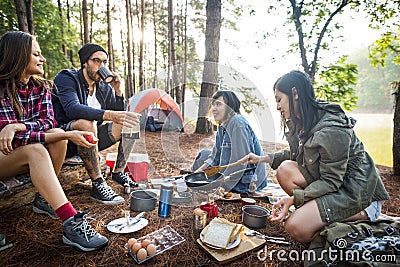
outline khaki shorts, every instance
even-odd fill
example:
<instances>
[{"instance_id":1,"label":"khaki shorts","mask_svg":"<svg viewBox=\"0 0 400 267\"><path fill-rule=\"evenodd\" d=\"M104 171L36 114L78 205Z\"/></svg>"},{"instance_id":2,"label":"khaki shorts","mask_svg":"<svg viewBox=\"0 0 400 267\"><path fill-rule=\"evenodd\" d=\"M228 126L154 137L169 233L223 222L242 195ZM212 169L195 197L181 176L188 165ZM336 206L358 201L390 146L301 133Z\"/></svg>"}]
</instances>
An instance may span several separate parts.
<instances>
[{"instance_id":1,"label":"khaki shorts","mask_svg":"<svg viewBox=\"0 0 400 267\"><path fill-rule=\"evenodd\" d=\"M381 213L382 206L382 202L380 201L375 201L371 203L371 205L366 208L365 211L367 214L370 221L376 221L380 215Z\"/></svg>"}]
</instances>

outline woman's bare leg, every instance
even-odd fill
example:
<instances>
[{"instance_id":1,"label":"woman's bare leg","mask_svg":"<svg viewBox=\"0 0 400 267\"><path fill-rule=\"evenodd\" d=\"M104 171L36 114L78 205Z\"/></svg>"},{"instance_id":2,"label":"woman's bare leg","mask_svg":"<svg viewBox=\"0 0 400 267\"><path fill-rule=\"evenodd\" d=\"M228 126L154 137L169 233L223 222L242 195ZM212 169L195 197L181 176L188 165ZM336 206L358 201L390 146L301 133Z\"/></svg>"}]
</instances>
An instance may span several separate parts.
<instances>
[{"instance_id":1,"label":"woman's bare leg","mask_svg":"<svg viewBox=\"0 0 400 267\"><path fill-rule=\"evenodd\" d=\"M287 194L291 196L293 195L292 191L294 190L292 189L304 189L307 185L307 184L303 176L299 170L297 162L288 160L286 160L281 163L277 170L276 176L279 183L282 188Z\"/></svg>"},{"instance_id":2,"label":"woman's bare leg","mask_svg":"<svg viewBox=\"0 0 400 267\"><path fill-rule=\"evenodd\" d=\"M315 233L319 231L323 227L328 223L323 222L320 215L318 207L315 200L312 200L307 202L302 206L294 211L285 221L284 226L286 230L292 238L299 242L310 242Z\"/></svg>"},{"instance_id":3,"label":"woman's bare leg","mask_svg":"<svg viewBox=\"0 0 400 267\"><path fill-rule=\"evenodd\" d=\"M284 226L286 230L292 238L300 242L309 242L317 231L327 224L322 221L315 199L306 203L292 213L286 220ZM293 189L304 189L307 185L305 179L299 170L297 162L289 160L282 162L277 170L276 176L279 183L282 188L288 195L293 196Z\"/></svg>"},{"instance_id":4,"label":"woman's bare leg","mask_svg":"<svg viewBox=\"0 0 400 267\"><path fill-rule=\"evenodd\" d=\"M10 177L27 172L29 172L33 184L39 192L53 208L55 210L68 202L64 192L57 178L48 150L41 144L31 144L16 148L13 152L7 155L0 153L0 179Z\"/></svg>"},{"instance_id":5,"label":"woman's bare leg","mask_svg":"<svg viewBox=\"0 0 400 267\"><path fill-rule=\"evenodd\" d=\"M322 221L317 204L315 200L312 200L307 202L302 206L294 211L285 221L285 228L292 238L300 242L310 242L315 234L323 227L327 225L327 223ZM299 170L297 162L293 161L283 161L279 167L276 174L278 182L282 188L288 195L292 196L293 189L304 189L307 185L307 184L303 176ZM364 211L364 214L358 213L342 221L353 221L361 219L366 219L368 218Z\"/></svg>"},{"instance_id":6,"label":"woman's bare leg","mask_svg":"<svg viewBox=\"0 0 400 267\"><path fill-rule=\"evenodd\" d=\"M45 145L48 151L53 164L56 175L57 177L60 172L65 158L67 147L68 140L60 140L60 141L49 143ZM48 129L47 133L60 133L64 131L58 128L54 128L49 130Z\"/></svg>"}]
</instances>

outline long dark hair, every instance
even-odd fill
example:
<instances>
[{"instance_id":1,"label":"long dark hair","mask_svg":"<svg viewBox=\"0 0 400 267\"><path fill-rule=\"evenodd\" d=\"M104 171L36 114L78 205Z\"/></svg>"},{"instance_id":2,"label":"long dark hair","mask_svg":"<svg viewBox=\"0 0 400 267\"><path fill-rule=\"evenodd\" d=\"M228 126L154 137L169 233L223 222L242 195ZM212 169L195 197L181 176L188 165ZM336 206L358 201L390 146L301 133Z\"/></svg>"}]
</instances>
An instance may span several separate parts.
<instances>
[{"instance_id":1,"label":"long dark hair","mask_svg":"<svg viewBox=\"0 0 400 267\"><path fill-rule=\"evenodd\" d=\"M22 114L23 109L16 92L17 84L19 84L23 74L24 74L31 59L32 47L32 43L35 37L28 33L19 31L11 31L4 34L0 39L0 98L4 98L5 94L10 98L11 106L19 119ZM32 79L35 84L42 86L49 90L50 88L49 82L38 76L34 75Z\"/></svg>"},{"instance_id":2,"label":"long dark hair","mask_svg":"<svg viewBox=\"0 0 400 267\"><path fill-rule=\"evenodd\" d=\"M318 118L318 109L321 109L320 102L315 98L315 94L313 86L311 80L307 74L297 70L294 70L280 77L275 83L273 89L281 92L287 95L289 99L291 121L295 124L297 131L302 131L305 135L310 131L315 124ZM298 99L299 112L300 118L296 117L294 110L294 104L293 97L292 88L296 88Z\"/></svg>"}]
</instances>

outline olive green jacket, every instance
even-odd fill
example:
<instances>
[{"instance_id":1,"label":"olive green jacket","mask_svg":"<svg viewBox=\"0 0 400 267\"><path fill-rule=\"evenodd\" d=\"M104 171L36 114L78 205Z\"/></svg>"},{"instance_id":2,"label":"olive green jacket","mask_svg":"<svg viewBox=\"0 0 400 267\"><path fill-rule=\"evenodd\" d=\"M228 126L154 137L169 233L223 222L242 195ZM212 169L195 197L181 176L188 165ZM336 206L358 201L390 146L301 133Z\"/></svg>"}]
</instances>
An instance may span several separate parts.
<instances>
[{"instance_id":1,"label":"olive green jacket","mask_svg":"<svg viewBox=\"0 0 400 267\"><path fill-rule=\"evenodd\" d=\"M331 112L324 110L319 111L320 118L308 135L300 138L295 134L287 137L290 149L275 153L270 155L273 160L271 168L276 169L283 160L294 160L298 163L300 171L304 176L308 185L304 190L293 189L294 203L297 208L301 206L307 201L315 199L319 209L322 220L329 223L347 218L361 211L367 207L374 201L388 200L389 196L386 191L372 159L364 149L362 142L357 138L353 129L355 122L353 118L346 116L340 106L335 104L325 104L325 108Z\"/></svg>"}]
</instances>

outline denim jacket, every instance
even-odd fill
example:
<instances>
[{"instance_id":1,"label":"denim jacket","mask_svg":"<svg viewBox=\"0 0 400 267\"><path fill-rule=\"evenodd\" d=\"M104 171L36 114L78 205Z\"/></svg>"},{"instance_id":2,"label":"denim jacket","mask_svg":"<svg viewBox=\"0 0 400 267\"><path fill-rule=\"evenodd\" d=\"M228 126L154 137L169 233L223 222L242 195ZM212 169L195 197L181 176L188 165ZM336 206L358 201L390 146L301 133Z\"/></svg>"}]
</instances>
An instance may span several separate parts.
<instances>
[{"instance_id":1,"label":"denim jacket","mask_svg":"<svg viewBox=\"0 0 400 267\"><path fill-rule=\"evenodd\" d=\"M126 104L123 96L116 96L114 90L107 84L101 81L102 82L96 84L96 97L101 105L101 109L97 109L87 106L87 97L89 92L87 83L83 75L82 69L78 70L63 70L54 78L55 89L52 98L54 112L57 122L61 125L77 119L84 119L97 122L102 123L105 110L110 110L121 111L125 110Z\"/></svg>"},{"instance_id":2,"label":"denim jacket","mask_svg":"<svg viewBox=\"0 0 400 267\"><path fill-rule=\"evenodd\" d=\"M251 152L258 155L262 155L263 153L260 143L249 124L242 115L237 114L232 116L225 126L218 126L215 142L211 155L205 162L211 166L226 165L235 162ZM267 185L266 178L266 163L261 163L257 165L247 165L246 168L257 166L256 170L244 173L242 172L231 177L226 184L236 192L248 192L248 185L253 179L259 190L263 188ZM244 165L240 165L238 166L230 167L224 170L222 174L227 175L240 170L244 171Z\"/></svg>"}]
</instances>

